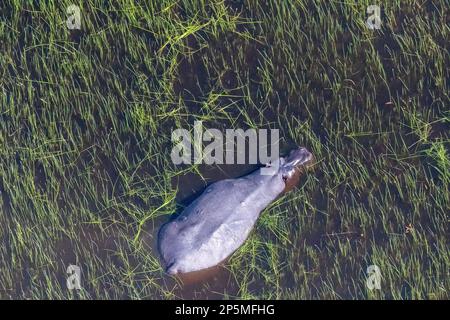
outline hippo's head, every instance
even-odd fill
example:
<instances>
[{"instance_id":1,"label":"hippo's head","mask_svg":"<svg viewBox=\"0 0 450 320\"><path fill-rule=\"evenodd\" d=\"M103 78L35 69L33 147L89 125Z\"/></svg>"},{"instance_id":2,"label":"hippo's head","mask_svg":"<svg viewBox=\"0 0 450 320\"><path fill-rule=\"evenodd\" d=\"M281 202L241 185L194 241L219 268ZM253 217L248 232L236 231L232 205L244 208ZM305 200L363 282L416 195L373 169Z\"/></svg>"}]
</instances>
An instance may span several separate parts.
<instances>
[{"instance_id":1,"label":"hippo's head","mask_svg":"<svg viewBox=\"0 0 450 320\"><path fill-rule=\"evenodd\" d=\"M284 159L284 162L280 168L282 175L284 181L286 186L284 191L286 192L290 190L295 187L298 183L300 176L301 172L306 168L310 167L314 162L314 155L305 148L301 147L291 151L289 155Z\"/></svg>"}]
</instances>

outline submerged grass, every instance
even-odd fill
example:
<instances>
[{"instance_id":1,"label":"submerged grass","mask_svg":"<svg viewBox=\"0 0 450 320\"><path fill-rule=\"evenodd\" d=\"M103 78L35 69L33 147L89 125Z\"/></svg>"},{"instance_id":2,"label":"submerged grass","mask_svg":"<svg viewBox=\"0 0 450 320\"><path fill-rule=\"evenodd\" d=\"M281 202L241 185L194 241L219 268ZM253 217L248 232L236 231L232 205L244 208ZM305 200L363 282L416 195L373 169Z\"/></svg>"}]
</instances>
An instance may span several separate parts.
<instances>
[{"instance_id":1,"label":"submerged grass","mask_svg":"<svg viewBox=\"0 0 450 320\"><path fill-rule=\"evenodd\" d=\"M122 0L109 3L93 0L81 3L82 30L68 30L66 9L72 1L25 2L6 0L0 6L0 298L103 298L164 298L193 297L313 299L444 299L449 297L449 257L448 244L449 175L448 10L445 1L394 0L382 6L382 29L372 31L365 26L369 1L200 1L174 0L140 1ZM314 172L306 174L300 187L275 202L264 212L249 240L225 263L229 279L216 284L208 280L189 292L178 280L165 276L153 244L158 227L179 208L181 188L187 195L224 174L206 175L209 167L200 165L177 167L171 161L171 132L177 128L192 128L194 120L202 120L208 128L279 128L283 139L311 148L318 161ZM78 264L82 271L82 289L71 291L66 288L67 265ZM367 266L376 264L381 270L381 291L366 288ZM245 173L233 170L231 176Z\"/></svg>"}]
</instances>

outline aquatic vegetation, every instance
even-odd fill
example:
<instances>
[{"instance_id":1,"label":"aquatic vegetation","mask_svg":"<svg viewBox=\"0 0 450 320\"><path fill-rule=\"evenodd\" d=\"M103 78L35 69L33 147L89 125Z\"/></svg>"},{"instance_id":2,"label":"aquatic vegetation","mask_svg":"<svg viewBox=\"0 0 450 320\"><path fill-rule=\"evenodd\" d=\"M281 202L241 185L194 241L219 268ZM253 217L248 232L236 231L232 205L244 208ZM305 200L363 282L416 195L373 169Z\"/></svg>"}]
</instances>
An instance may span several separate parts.
<instances>
[{"instance_id":1,"label":"aquatic vegetation","mask_svg":"<svg viewBox=\"0 0 450 320\"><path fill-rule=\"evenodd\" d=\"M154 0L84 1L80 4L81 30L69 30L66 25L68 1L28 1L0 1L0 298L142 298L214 297L218 298L337 299L341 298L394 299L449 299L449 256L448 246L449 170L448 10L445 1L392 0L382 6L381 30L370 30L366 25L368 1L220 1ZM226 177L237 177L253 170L248 166L174 165L171 160L171 133L178 128L192 128L195 121L203 121L204 128L233 129L279 129L283 143L307 146L318 159L314 173L308 174L297 189L274 202L263 213L249 239L216 274L191 284L166 276L158 260L154 231L175 212L181 211L207 184ZM81 267L81 290L67 290L67 268L71 263ZM369 290L366 285L367 266L377 265L381 273L381 290Z\"/></svg>"}]
</instances>

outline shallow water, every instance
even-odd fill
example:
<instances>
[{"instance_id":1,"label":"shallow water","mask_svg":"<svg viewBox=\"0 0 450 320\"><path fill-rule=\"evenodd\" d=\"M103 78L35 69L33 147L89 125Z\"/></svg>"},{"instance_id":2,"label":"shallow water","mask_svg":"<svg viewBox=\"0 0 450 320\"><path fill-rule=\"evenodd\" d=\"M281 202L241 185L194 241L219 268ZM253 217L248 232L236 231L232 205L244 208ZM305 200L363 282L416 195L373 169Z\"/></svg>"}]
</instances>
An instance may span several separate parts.
<instances>
[{"instance_id":1,"label":"shallow water","mask_svg":"<svg viewBox=\"0 0 450 320\"><path fill-rule=\"evenodd\" d=\"M437 32L424 33L433 40L429 57L413 51L402 53L399 40L406 35L418 8L407 6L399 9L392 30L374 31L371 37L373 47L351 36L350 22L341 20L343 6L336 6L338 12L325 16L315 26L298 24L301 32L292 31L292 40L285 36L282 44L276 43L277 35L267 28L237 26L238 31L249 32L255 39L248 39L229 31L216 39L200 31L201 37L185 37L185 49L193 54L180 53L172 85L173 94L185 103L189 125L196 115L205 115L204 104L209 93L224 92L214 107L231 106L226 113L234 121L213 119L207 125L246 127L242 109L259 125L283 123L295 126L280 132L281 139L319 140L325 162L320 171L307 176L318 183L308 191L308 197L285 210L284 203L278 208L294 234L287 235L288 241L282 242L268 230L259 230L263 239L287 249L280 261L289 260L299 269L278 273L282 289L308 288L307 297L328 297L330 290L345 298L364 297L364 270L375 250L384 250L377 255L397 266L423 258L423 262L413 266L427 272L427 263L439 270L439 265L428 256L418 258L413 254L426 252L431 255L448 236L439 227L446 223L433 201L442 195L430 193L430 185L442 183L436 161L423 152L435 141L448 141L450 122L433 121L444 117L446 94L436 87L434 76L436 47L445 47L445 39ZM121 58L127 56L125 45L118 41L114 61L107 61L126 88L111 111L75 110L69 118L56 119L48 105L18 99L21 104L33 104L23 112L34 120L26 125L18 125L4 135L24 140L17 150L7 150L12 156L5 161L5 168L17 166L17 181L24 173L33 177L39 200L23 210L24 203L0 177L1 213L0 228L1 257L9 261L0 265L14 269L13 259L20 261L20 270L7 271L13 275L12 285L0 283L0 297L20 297L25 292L32 295L38 284L48 283L48 275L55 273L64 290L67 264L87 264L85 257L101 260L99 270L94 260L92 272L100 279L97 287L109 292L119 291L115 297L128 298L133 290L128 288L126 271L136 268L138 272L136 288L141 289L149 282L147 276L178 298L219 298L241 294L241 279L227 269L227 261L207 270L173 277L144 267L130 242L135 237L136 221L119 212L103 210L103 199L87 194L85 182L92 182L100 193L108 193L108 200L134 204L144 212L150 205L138 197L122 198L120 171L128 171L109 146L125 145L123 154L134 164L143 159L152 148L146 148L146 127L135 136L128 127L134 107L120 105L124 95L132 103L139 101L127 91L136 90L136 76ZM69 161L76 161L76 166L68 168L64 178L53 166L24 151L40 149L44 140L37 147L28 141L42 138L50 124L57 126L56 138L63 138L66 131L61 128L67 125L73 129L73 134L82 137L82 151ZM192 172L172 179L172 186L177 189L175 215L196 198L208 184L222 179L239 177L256 169L258 165L231 165L209 166L200 165L199 171L203 178ZM42 267L39 252L47 248L21 248L16 235L34 229L34 207L37 203L45 214L58 207L63 223L47 242L56 254L45 261L49 264ZM145 224L141 240L148 254L158 258L157 231L171 216L167 214L150 220ZM82 197L91 197L87 212L93 216L79 218L96 220L91 224L65 226L74 208L66 209L65 201L75 206ZM419 120L430 122L425 144L406 116L413 104ZM70 37L76 49L85 50L83 45L99 30L70 31ZM426 190L424 200L412 202L405 194L410 187L406 178L413 168L420 174L412 175L416 190ZM265 279L259 274L250 280L251 293L257 295L272 287L271 279ZM259 68L263 66L267 55L274 67L269 90L265 89ZM308 52L296 41L307 33L317 47L329 46L328 56L319 50ZM23 49L29 46L26 36L33 33L22 32L13 57L15 64L21 66ZM334 44L322 41L329 31L326 27L333 18L341 28ZM47 88L41 85L38 68L20 76L33 79L32 88L45 95ZM30 29L39 19L34 19L36 10L22 10L22 24ZM242 1L225 1L236 10L244 10L243 15L253 16L253 8ZM0 123L28 122L27 118L1 111ZM367 52L377 55L387 82L383 82L379 70L365 60L371 56ZM156 52L161 45L151 33L143 32L142 36ZM163 167L150 163L151 169L135 174L158 176ZM402 282L415 282L394 272L392 288ZM74 87L88 92L82 79L74 72ZM427 18L442 11L426 1ZM156 76L147 65L140 67L150 82ZM264 257L255 263L273 276ZM319 13L312 2L302 18ZM411 297L410 284L401 286L402 297ZM104 297L103 292L96 292L88 283L86 290L94 297ZM423 70L414 67L414 54L425 64ZM98 12L101 25L111 23L105 13ZM29 50L24 53L30 62L34 53L38 58L40 50ZM32 124L41 122L44 134L40 136ZM174 123L162 119L161 131L171 127ZM349 282L359 283L358 292L350 292ZM65 167L67 159L59 161L55 155L55 166ZM105 31L110 43L114 43L116 34ZM91 170L95 171L92 178L77 179ZM345 205L365 211L360 217ZM372 76L377 78L374 88L366 86ZM287 62L286 46L296 61ZM110 268L119 269L118 276L110 278ZM79 184L66 184L72 173ZM65 198L55 199L54 185ZM289 91L290 77L299 86ZM377 172L373 170L380 158L383 165ZM88 50L82 53L98 58L96 52ZM102 92L107 75L96 88ZM338 264L342 275L335 275L333 268ZM410 74L402 75L402 68L415 70ZM133 191L151 186L136 184ZM351 170L343 174L338 171L342 166ZM149 298L164 298L159 291ZM349 163L335 165L338 158ZM339 247L346 247L346 253L338 253ZM48 208L44 201L50 201L57 199ZM366 175L363 182L353 177ZM25 188L20 193L28 195L29 189ZM216 62L222 52L224 61ZM342 212L355 214L351 219ZM330 82L342 89L330 88ZM422 238L417 240L414 227ZM47 296L44 289L38 296ZM12 80L19 76L14 70ZM301 217L308 227L299 223ZM373 102L366 98L373 94ZM306 132L314 138L302 136ZM242 100L245 95L251 103Z\"/></svg>"}]
</instances>

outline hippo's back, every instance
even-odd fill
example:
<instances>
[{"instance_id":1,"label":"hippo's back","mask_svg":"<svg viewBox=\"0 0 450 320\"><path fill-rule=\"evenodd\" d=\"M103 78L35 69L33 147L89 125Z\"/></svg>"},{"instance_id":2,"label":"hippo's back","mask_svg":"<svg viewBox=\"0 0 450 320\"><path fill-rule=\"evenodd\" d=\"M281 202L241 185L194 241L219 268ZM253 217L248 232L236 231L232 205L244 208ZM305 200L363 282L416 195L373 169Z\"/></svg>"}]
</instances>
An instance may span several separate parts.
<instances>
[{"instance_id":1,"label":"hippo's back","mask_svg":"<svg viewBox=\"0 0 450 320\"><path fill-rule=\"evenodd\" d=\"M244 242L263 208L274 199L274 195L267 195L267 181L271 177L258 175L250 175L243 178L222 180L211 185L175 219L162 226L159 236L159 248L163 259L169 273L186 272L198 270L215 265L223 260L235 250Z\"/></svg>"}]
</instances>

